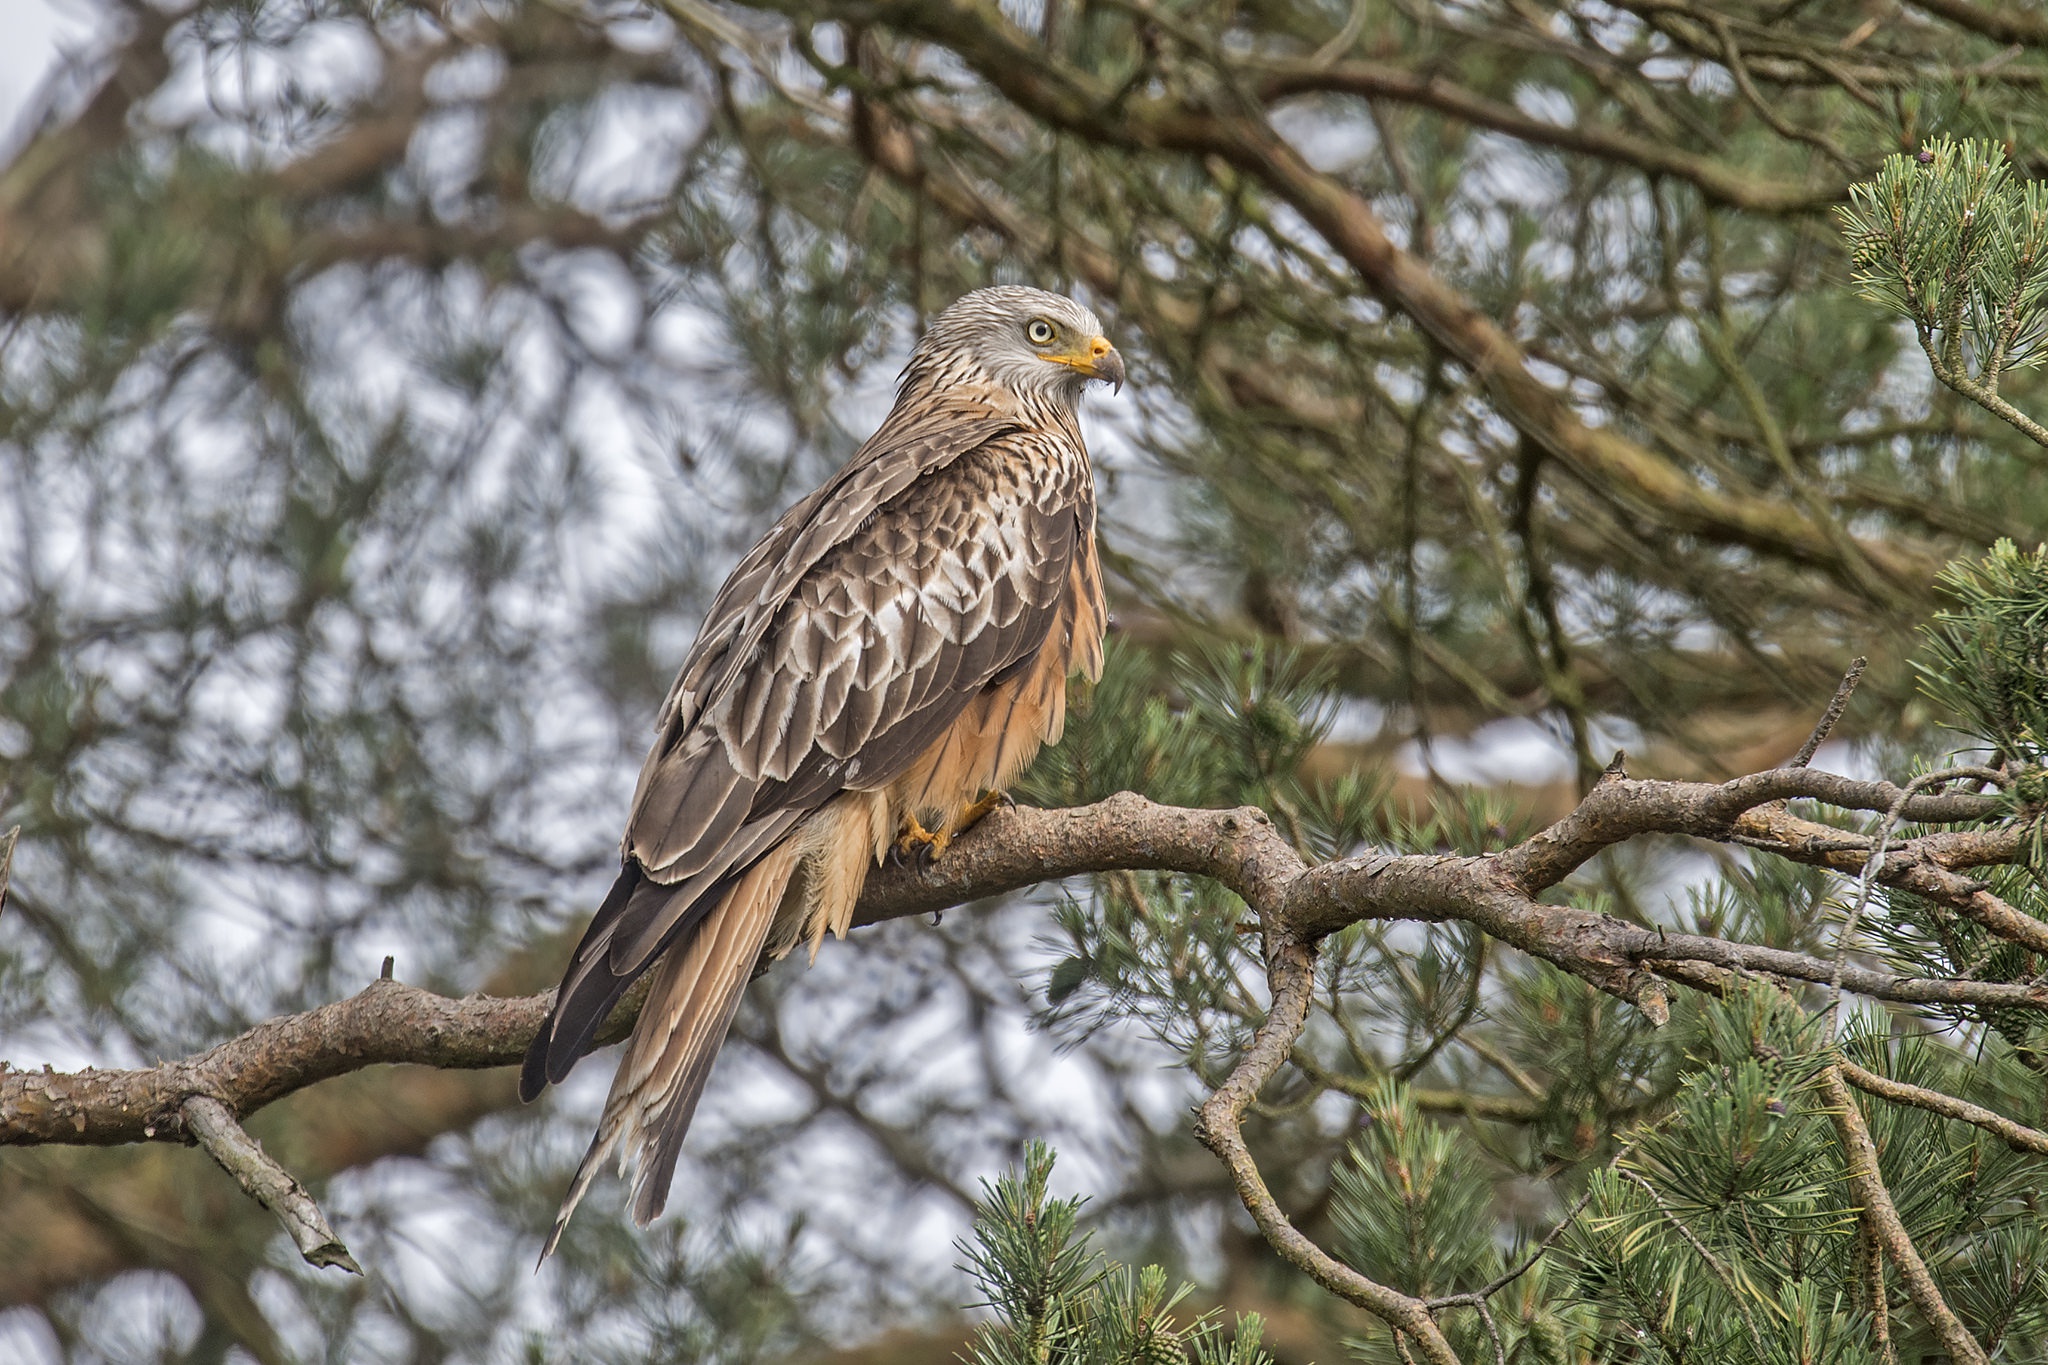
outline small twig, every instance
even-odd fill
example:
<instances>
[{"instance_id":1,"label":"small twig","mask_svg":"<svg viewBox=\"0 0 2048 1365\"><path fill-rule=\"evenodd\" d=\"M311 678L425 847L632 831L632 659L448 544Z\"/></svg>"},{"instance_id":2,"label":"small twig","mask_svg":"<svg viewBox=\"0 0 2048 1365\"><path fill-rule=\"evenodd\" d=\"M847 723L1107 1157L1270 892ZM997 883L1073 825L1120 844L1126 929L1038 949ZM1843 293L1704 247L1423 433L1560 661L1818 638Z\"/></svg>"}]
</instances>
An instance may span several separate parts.
<instances>
[{"instance_id":1,"label":"small twig","mask_svg":"<svg viewBox=\"0 0 2048 1365\"><path fill-rule=\"evenodd\" d=\"M1308 64L1314 69L1326 68L1350 51L1363 31L1370 14L1369 8L1363 0L1354 0L1344 25L1312 55Z\"/></svg>"},{"instance_id":2,"label":"small twig","mask_svg":"<svg viewBox=\"0 0 2048 1365\"><path fill-rule=\"evenodd\" d=\"M1900 791L1885 814L1870 854L1859 875L1855 900L1838 936L1830 984L1829 1021L1825 1037L1831 1043L1838 1034L1841 1015L1843 973L1849 948L1872 891L1877 874L1883 866L1891 839L1909 802L1923 789L1955 780L1973 778L2003 785L2008 779L2001 771L1977 766L1961 766L1923 774L1909 781Z\"/></svg>"},{"instance_id":3,"label":"small twig","mask_svg":"<svg viewBox=\"0 0 2048 1365\"><path fill-rule=\"evenodd\" d=\"M11 862L20 833L20 825L15 825L0 835L0 912L4 912L10 882Z\"/></svg>"},{"instance_id":4,"label":"small twig","mask_svg":"<svg viewBox=\"0 0 2048 1365\"><path fill-rule=\"evenodd\" d=\"M1859 656L1852 660L1831 701L1809 736L1795 756L1786 766L1792 768L1807 767L1840 720L1867 666L1867 657Z\"/></svg>"},{"instance_id":5,"label":"small twig","mask_svg":"<svg viewBox=\"0 0 2048 1365\"><path fill-rule=\"evenodd\" d=\"M1746 61L1727 22L1717 17L1709 21L1719 40L1722 51L1720 57L1721 63L1733 78L1744 99L1779 136L1814 147L1839 165L1852 171L1856 170L1856 162L1831 139L1822 134L1805 131L1782 116L1755 86Z\"/></svg>"},{"instance_id":6,"label":"small twig","mask_svg":"<svg viewBox=\"0 0 2048 1365\"><path fill-rule=\"evenodd\" d=\"M1459 1042L1497 1070L1527 1097L1539 1101L1548 1099L1550 1091L1531 1077L1511 1059L1483 1039L1476 1037L1459 1038Z\"/></svg>"},{"instance_id":7,"label":"small twig","mask_svg":"<svg viewBox=\"0 0 2048 1365\"><path fill-rule=\"evenodd\" d=\"M1487 1300L1531 1269L1576 1220L1592 1200L1594 1191L1589 1188L1568 1212L1518 1265L1477 1290L1427 1300L1427 1306L1433 1311L1448 1307L1473 1306L1485 1313Z\"/></svg>"},{"instance_id":8,"label":"small twig","mask_svg":"<svg viewBox=\"0 0 2048 1365\"><path fill-rule=\"evenodd\" d=\"M1477 1290L1428 1300L1425 1305L1433 1312L1449 1307L1468 1306L1475 1307L1492 1331L1488 1300L1531 1269L1578 1219L1593 1199L1596 1190L1589 1187L1567 1213L1520 1263ZM1620 1145L1604 1165L1605 1170L1615 1170L1645 1137L1670 1123L1673 1115L1639 1129L1635 1135Z\"/></svg>"},{"instance_id":9,"label":"small twig","mask_svg":"<svg viewBox=\"0 0 2048 1365\"><path fill-rule=\"evenodd\" d=\"M1955 1365L1989 1365L1983 1348L1950 1310L1932 1276L1907 1233L1893 1201L1882 1180L1876 1147L1839 1065L1831 1065L1819 1071L1819 1082L1846 1159L1848 1182L1885 1254L1899 1270L1909 1295L1924 1316Z\"/></svg>"},{"instance_id":10,"label":"small twig","mask_svg":"<svg viewBox=\"0 0 2048 1365\"><path fill-rule=\"evenodd\" d=\"M306 1262L316 1267L337 1267L358 1276L363 1273L303 1186L260 1148L223 1103L209 1096L196 1095L186 1099L179 1109L186 1129L222 1168L235 1178L245 1192L271 1211L280 1220Z\"/></svg>"},{"instance_id":11,"label":"small twig","mask_svg":"<svg viewBox=\"0 0 2048 1365\"><path fill-rule=\"evenodd\" d=\"M1491 1341L1493 1349L1496 1365L1508 1365L1508 1358L1503 1337L1486 1301L1482 1298L1476 1304L1478 1313Z\"/></svg>"}]
</instances>

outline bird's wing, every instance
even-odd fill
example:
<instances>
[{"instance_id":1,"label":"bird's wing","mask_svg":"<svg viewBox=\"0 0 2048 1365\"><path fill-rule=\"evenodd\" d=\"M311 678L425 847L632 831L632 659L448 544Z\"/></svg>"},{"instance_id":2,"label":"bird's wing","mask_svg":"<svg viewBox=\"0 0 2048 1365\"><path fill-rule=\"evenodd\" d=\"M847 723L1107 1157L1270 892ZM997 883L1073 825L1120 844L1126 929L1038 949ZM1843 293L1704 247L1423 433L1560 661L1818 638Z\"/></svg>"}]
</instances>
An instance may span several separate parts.
<instances>
[{"instance_id":1,"label":"bird's wing","mask_svg":"<svg viewBox=\"0 0 2048 1365\"><path fill-rule=\"evenodd\" d=\"M840 483L844 498L807 500L803 518L787 518L769 538L786 547L773 556L756 552L741 568L763 587L721 592L730 642L691 654L703 682L679 683L668 721L641 777L625 839L626 868L578 947L548 1020L529 1055L522 1091L565 1077L624 990L672 943L695 928L753 863L783 839L797 822L842 789L877 790L906 769L991 680L1035 657L1051 629L1072 564L1092 520L1092 491L1084 455L1067 435L1001 424L968 447L935 459L939 443L908 447L874 475ZM760 614L736 601L772 599Z\"/></svg>"},{"instance_id":2,"label":"bird's wing","mask_svg":"<svg viewBox=\"0 0 2048 1365\"><path fill-rule=\"evenodd\" d=\"M705 698L729 683L799 579L867 518L915 482L1019 426L1013 419L989 415L985 410L947 411L941 408L898 421L896 413L827 482L790 508L733 570L712 603L698 637L679 670L657 718L657 729L670 744L695 721Z\"/></svg>"}]
</instances>

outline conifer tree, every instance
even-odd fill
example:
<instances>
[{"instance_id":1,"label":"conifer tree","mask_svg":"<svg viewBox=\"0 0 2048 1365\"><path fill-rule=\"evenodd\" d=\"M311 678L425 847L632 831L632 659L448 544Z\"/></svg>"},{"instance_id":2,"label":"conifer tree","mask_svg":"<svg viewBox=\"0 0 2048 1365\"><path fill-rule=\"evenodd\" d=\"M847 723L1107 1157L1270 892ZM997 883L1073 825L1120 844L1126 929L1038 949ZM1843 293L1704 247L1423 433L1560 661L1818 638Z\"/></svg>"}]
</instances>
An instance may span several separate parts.
<instances>
[{"instance_id":1,"label":"conifer tree","mask_svg":"<svg viewBox=\"0 0 2048 1365\"><path fill-rule=\"evenodd\" d=\"M615 5L125 1L55 84L0 166L0 824L0 1083L0 1358L193 1361L978 1359L1566 1362L2035 1360L2048 1353L2041 988L2048 610L2040 104L2048 29L2034 6L1388 4L995 6L974 0ZM601 1192L539 1280L531 1260L596 1097L520 1109L502 1063L605 877L644 728L723 568L858 440L923 317L969 286L1015 278L1074 290L1108 318L1138 382L1092 416L1119 627L1108 672L1006 810L932 870L886 869L855 943L757 981L685 1165L680 1219L637 1234ZM1507 736L1563 761L1524 781L1483 763ZM201 1135L286 1212L280 1220L190 1147ZM1050 1195L1051 1148L1089 1200Z\"/></svg>"}]
</instances>

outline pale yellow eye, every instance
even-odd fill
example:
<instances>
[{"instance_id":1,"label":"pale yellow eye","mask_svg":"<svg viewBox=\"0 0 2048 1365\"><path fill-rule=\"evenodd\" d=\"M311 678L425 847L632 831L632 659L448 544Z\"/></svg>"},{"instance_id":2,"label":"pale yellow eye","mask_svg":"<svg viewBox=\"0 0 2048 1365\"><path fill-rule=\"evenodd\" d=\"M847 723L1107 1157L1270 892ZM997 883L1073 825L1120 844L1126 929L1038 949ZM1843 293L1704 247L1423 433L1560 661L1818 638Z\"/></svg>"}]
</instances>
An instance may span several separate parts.
<instances>
[{"instance_id":1,"label":"pale yellow eye","mask_svg":"<svg viewBox=\"0 0 2048 1365\"><path fill-rule=\"evenodd\" d=\"M1051 344L1055 337L1055 329L1050 323L1042 319L1034 319L1026 326L1026 336L1031 343L1038 346L1045 346Z\"/></svg>"}]
</instances>

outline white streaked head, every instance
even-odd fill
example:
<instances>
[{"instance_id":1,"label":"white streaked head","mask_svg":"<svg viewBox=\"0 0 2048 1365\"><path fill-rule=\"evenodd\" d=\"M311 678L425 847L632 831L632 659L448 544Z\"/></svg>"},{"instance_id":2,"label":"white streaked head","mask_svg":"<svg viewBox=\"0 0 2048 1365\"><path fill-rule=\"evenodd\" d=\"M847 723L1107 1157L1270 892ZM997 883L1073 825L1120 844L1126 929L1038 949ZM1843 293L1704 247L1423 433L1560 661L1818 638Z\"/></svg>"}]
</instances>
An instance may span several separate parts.
<instances>
[{"instance_id":1,"label":"white streaked head","mask_svg":"<svg viewBox=\"0 0 2048 1365\"><path fill-rule=\"evenodd\" d=\"M938 315L920 341L902 377L902 390L977 381L992 383L1023 397L1051 398L1073 407L1090 379L1099 379L1120 388L1126 377L1121 357L1102 333L1101 323L1092 312L1064 296L1024 286L998 286L971 291Z\"/></svg>"}]
</instances>

